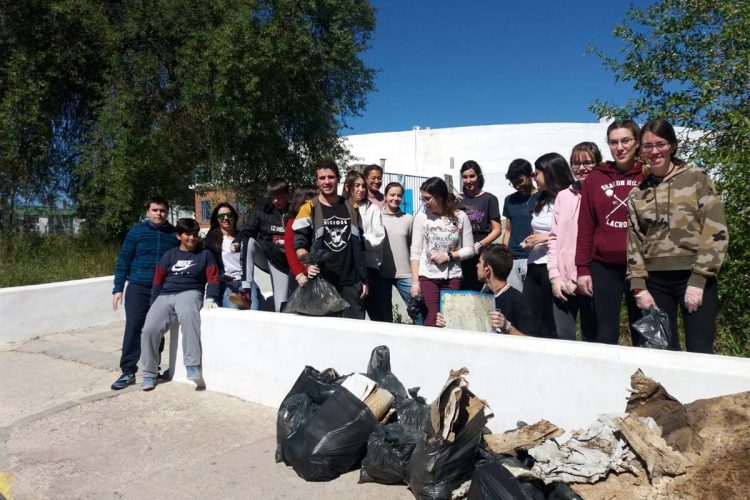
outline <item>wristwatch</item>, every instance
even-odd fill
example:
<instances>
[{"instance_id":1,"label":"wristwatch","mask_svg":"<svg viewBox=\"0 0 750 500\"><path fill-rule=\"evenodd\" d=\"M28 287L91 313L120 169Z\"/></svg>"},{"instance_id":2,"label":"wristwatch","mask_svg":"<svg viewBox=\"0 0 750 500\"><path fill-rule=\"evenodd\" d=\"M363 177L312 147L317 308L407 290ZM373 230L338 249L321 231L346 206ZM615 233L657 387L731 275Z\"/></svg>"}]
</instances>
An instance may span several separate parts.
<instances>
[{"instance_id":1,"label":"wristwatch","mask_svg":"<svg viewBox=\"0 0 750 500\"><path fill-rule=\"evenodd\" d=\"M512 326L511 322L506 318L505 323L500 329L501 332L505 334L509 334L511 330Z\"/></svg>"}]
</instances>

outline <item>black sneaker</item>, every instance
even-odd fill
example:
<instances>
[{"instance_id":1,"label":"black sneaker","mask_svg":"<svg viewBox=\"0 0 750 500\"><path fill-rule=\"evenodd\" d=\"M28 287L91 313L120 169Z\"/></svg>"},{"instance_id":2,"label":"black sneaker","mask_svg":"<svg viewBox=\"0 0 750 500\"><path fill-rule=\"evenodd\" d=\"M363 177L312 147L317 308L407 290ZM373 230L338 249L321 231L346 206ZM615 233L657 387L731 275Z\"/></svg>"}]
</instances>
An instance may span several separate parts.
<instances>
[{"instance_id":1,"label":"black sneaker","mask_svg":"<svg viewBox=\"0 0 750 500\"><path fill-rule=\"evenodd\" d=\"M131 385L135 384L136 380L135 378L135 374L123 373L111 386L111 390L120 390L125 388Z\"/></svg>"}]
</instances>

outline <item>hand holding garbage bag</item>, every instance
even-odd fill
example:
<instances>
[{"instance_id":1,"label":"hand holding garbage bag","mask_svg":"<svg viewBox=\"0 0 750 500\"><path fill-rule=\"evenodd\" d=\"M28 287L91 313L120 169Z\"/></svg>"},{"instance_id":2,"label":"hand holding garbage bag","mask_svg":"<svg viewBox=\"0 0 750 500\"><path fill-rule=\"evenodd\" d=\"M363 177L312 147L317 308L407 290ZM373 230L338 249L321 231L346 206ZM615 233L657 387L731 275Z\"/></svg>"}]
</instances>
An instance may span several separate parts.
<instances>
[{"instance_id":1,"label":"hand holding garbage bag","mask_svg":"<svg viewBox=\"0 0 750 500\"><path fill-rule=\"evenodd\" d=\"M633 329L639 332L642 341L639 347L645 347L659 349L668 349L670 345L671 332L670 328L669 319L666 313L654 307L650 307L647 311L643 311L643 317L633 323Z\"/></svg>"},{"instance_id":2,"label":"hand holding garbage bag","mask_svg":"<svg viewBox=\"0 0 750 500\"><path fill-rule=\"evenodd\" d=\"M315 316L324 316L337 313L342 311L350 306L336 290L334 286L318 274L320 265L326 260L330 253L325 251L317 251L299 258L301 262L310 265L307 271L314 270L308 273L309 280L305 285L297 288L288 299L284 312Z\"/></svg>"}]
</instances>

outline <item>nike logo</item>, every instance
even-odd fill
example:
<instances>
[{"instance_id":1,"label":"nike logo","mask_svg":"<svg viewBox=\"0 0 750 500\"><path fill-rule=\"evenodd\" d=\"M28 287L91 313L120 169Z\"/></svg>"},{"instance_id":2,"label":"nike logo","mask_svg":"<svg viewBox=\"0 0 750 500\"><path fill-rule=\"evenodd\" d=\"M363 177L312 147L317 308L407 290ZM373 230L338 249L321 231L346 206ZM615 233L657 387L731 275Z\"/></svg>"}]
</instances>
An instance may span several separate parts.
<instances>
[{"instance_id":1,"label":"nike logo","mask_svg":"<svg viewBox=\"0 0 750 500\"><path fill-rule=\"evenodd\" d=\"M173 272L181 272L186 270L196 264L191 260L178 260L173 266L171 270Z\"/></svg>"}]
</instances>

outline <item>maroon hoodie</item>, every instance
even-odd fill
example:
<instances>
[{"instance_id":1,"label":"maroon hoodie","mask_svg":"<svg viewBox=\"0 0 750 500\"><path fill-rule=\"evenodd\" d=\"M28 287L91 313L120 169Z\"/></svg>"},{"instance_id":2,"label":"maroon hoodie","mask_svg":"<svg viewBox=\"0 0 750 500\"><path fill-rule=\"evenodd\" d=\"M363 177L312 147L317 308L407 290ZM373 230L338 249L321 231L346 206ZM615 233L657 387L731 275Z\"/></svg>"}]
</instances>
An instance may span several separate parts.
<instances>
[{"instance_id":1,"label":"maroon hoodie","mask_svg":"<svg viewBox=\"0 0 750 500\"><path fill-rule=\"evenodd\" d=\"M629 192L643 180L641 163L636 163L630 171L623 173L616 169L613 162L607 162L602 164L588 175L582 187L581 205L578 223L578 231L575 261L579 277L590 275L590 262L595 261L607 264L626 265L627 257L627 203Z\"/></svg>"}]
</instances>

